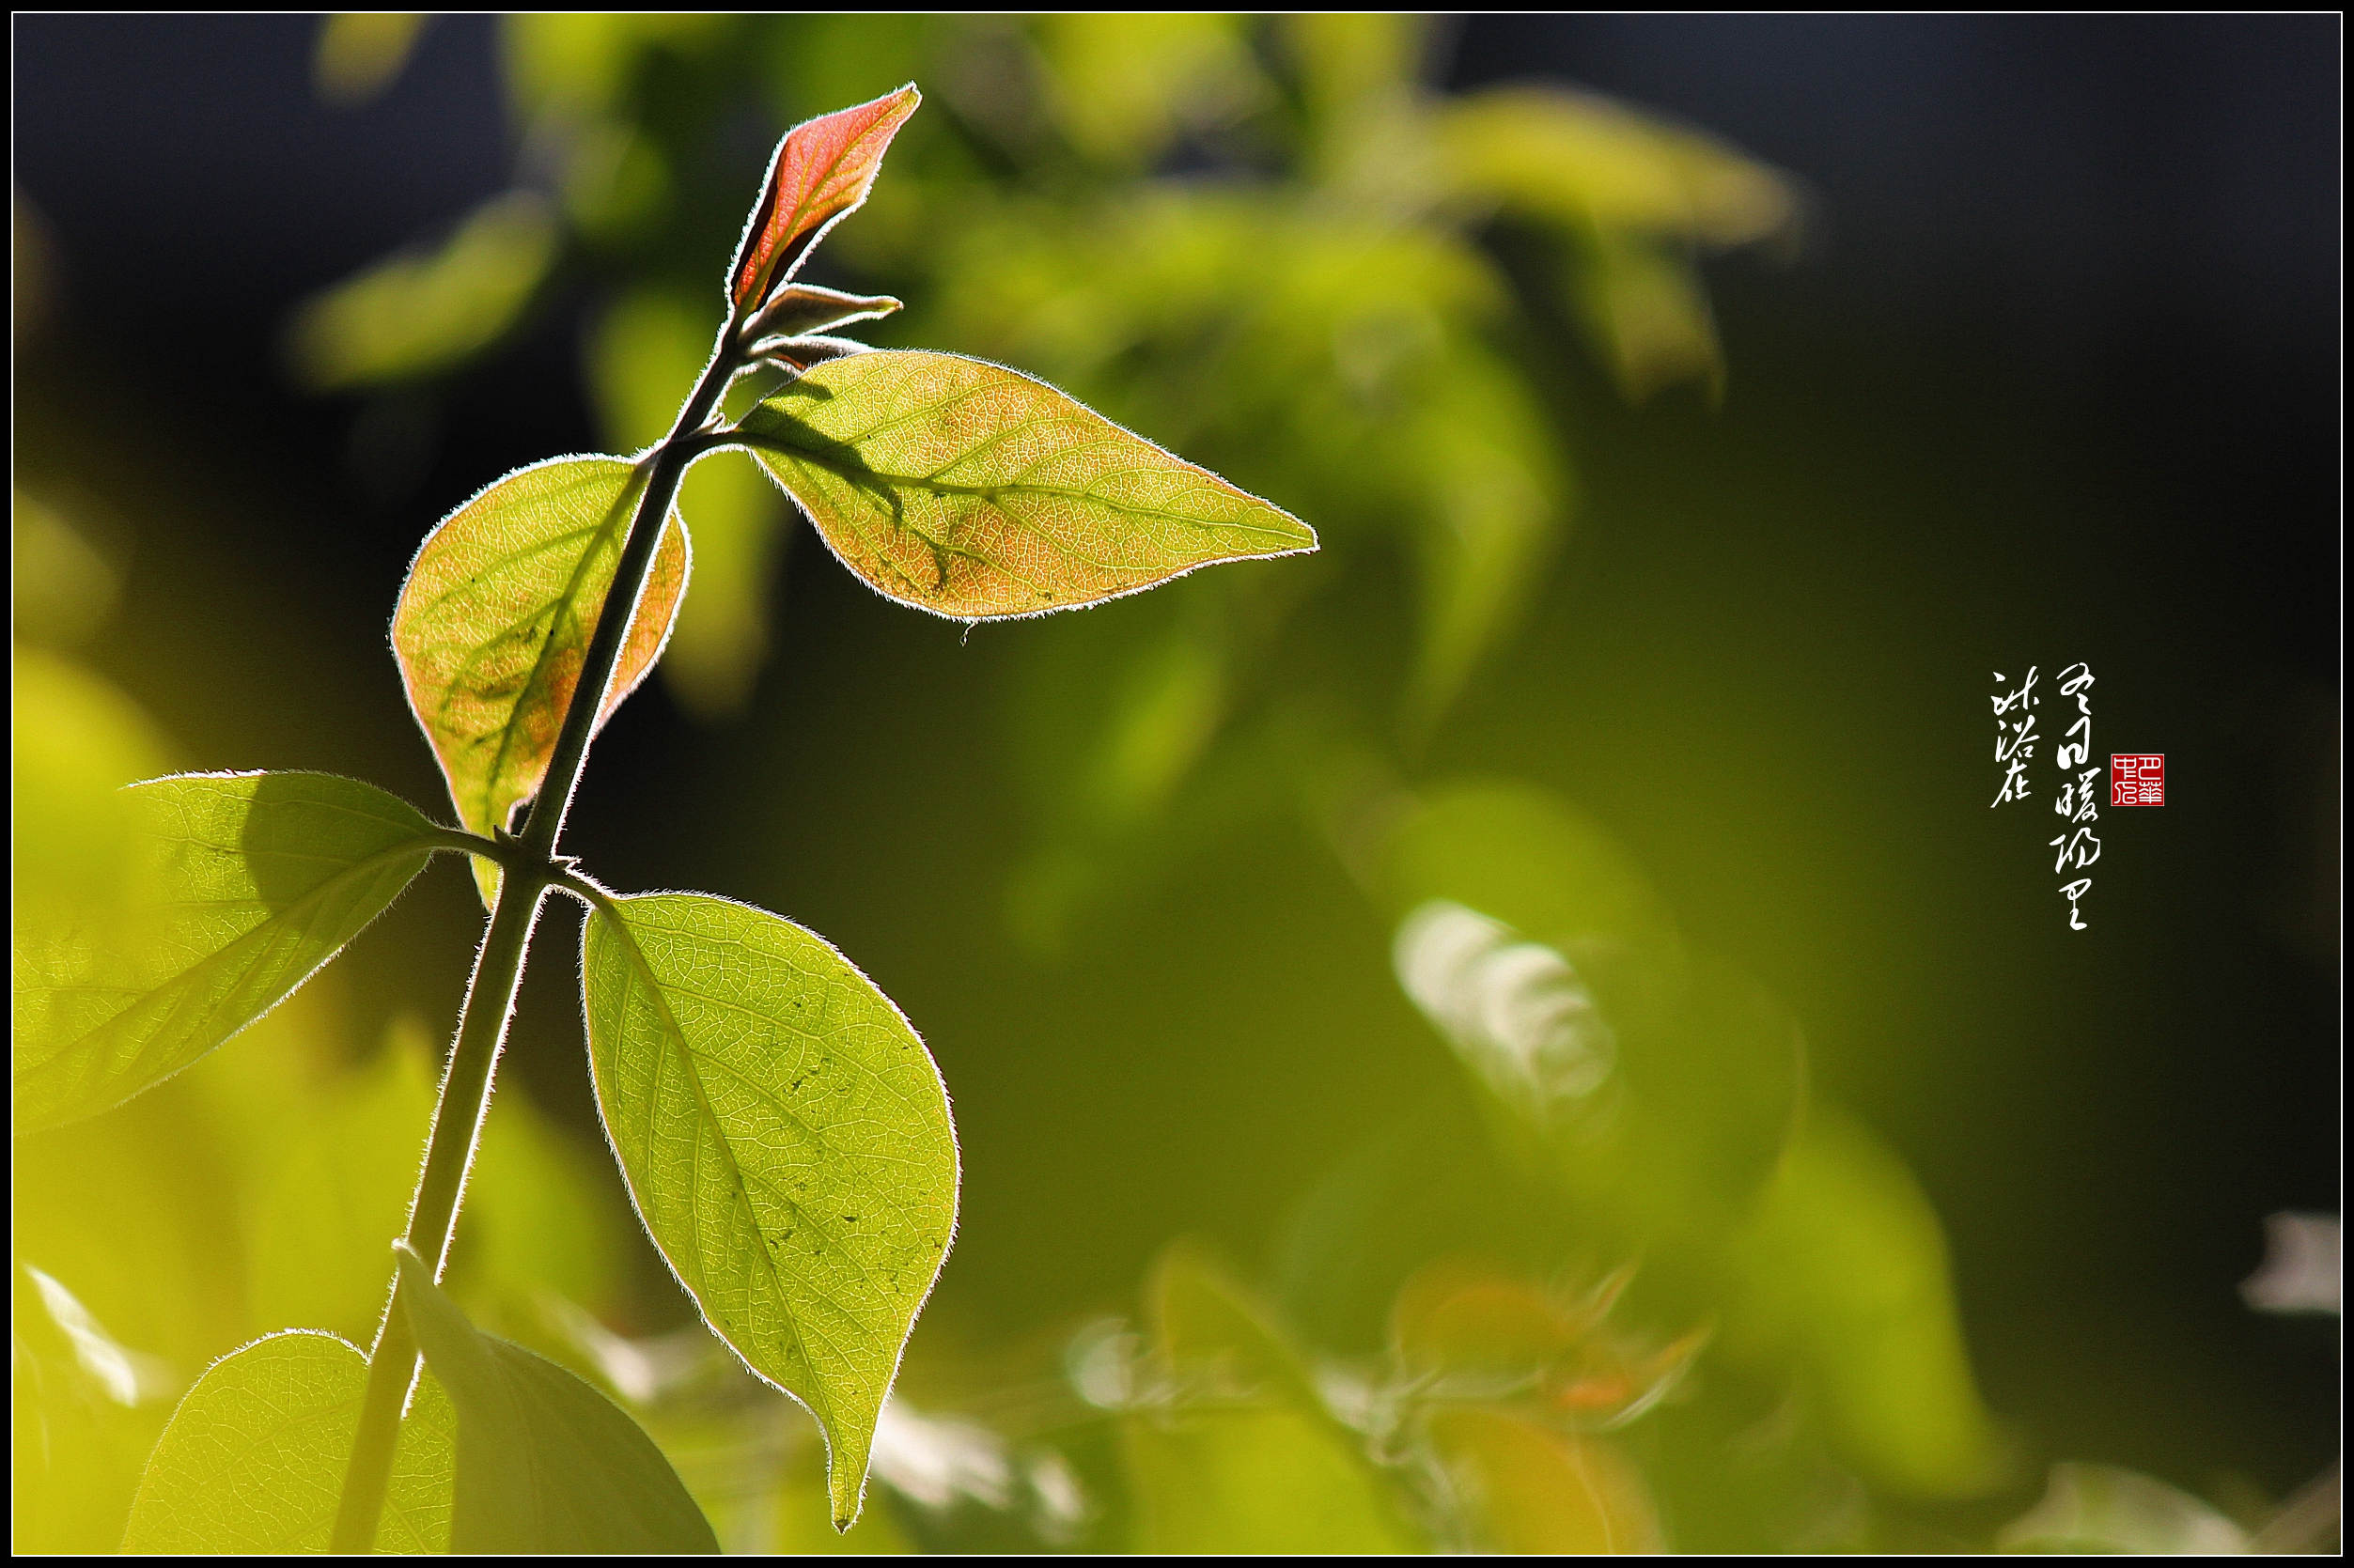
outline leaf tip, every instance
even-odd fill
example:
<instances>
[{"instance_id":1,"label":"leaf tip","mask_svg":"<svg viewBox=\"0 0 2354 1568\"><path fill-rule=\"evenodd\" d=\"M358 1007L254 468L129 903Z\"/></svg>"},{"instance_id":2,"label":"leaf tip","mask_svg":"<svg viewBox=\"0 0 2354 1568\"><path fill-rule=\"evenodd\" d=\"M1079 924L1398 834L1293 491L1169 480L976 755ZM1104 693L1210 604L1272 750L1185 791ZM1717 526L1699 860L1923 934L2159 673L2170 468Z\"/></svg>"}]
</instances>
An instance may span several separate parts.
<instances>
[{"instance_id":1,"label":"leaf tip","mask_svg":"<svg viewBox=\"0 0 2354 1568\"><path fill-rule=\"evenodd\" d=\"M1320 549L1320 540L1314 528L1283 508L1260 498L1253 497L1271 520L1271 525L1267 531L1276 536L1276 547L1262 552L1268 555L1276 556L1316 552Z\"/></svg>"},{"instance_id":2,"label":"leaf tip","mask_svg":"<svg viewBox=\"0 0 2354 1568\"><path fill-rule=\"evenodd\" d=\"M780 140L760 201L755 208L730 272L730 296L740 313L766 302L778 283L789 280L807 253L834 222L863 205L890 143L922 101L920 91L912 81L872 101L803 121Z\"/></svg>"},{"instance_id":3,"label":"leaf tip","mask_svg":"<svg viewBox=\"0 0 2354 1568\"><path fill-rule=\"evenodd\" d=\"M836 1463L830 1466L829 1475L832 1524L837 1534L846 1534L855 1524L863 1509L865 1480L865 1466L861 1465L853 1476L847 1465Z\"/></svg>"}]
</instances>

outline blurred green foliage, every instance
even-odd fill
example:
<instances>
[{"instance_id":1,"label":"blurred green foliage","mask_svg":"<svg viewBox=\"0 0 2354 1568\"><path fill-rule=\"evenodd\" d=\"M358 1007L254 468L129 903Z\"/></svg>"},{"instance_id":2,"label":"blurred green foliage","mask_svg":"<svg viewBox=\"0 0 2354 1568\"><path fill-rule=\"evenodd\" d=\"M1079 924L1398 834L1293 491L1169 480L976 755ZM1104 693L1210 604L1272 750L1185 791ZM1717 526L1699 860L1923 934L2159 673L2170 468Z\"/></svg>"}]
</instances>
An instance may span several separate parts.
<instances>
[{"instance_id":1,"label":"blurred green foliage","mask_svg":"<svg viewBox=\"0 0 2354 1568\"><path fill-rule=\"evenodd\" d=\"M633 1285L617 1188L509 1082L475 1170L451 1288L470 1316L585 1374L643 1417L730 1550L1820 1549L1904 1544L1907 1510L2017 1481L2017 1454L1974 1389L1938 1219L1910 1172L1870 1131L1810 1091L1801 1026L1763 989L1693 945L1629 853L1572 805L1523 783L1425 777L1426 737L1486 661L1508 660L1529 593L1573 518L1578 488L1533 346L1567 322L1626 397L1726 379L1695 258L1790 235L1800 205L1789 180L1703 134L1598 99L1531 87L1444 98L1429 89L1426 24L1404 17L1186 15L1049 18L533 15L502 24L521 176L438 245L369 270L305 307L288 340L296 372L319 389L412 383L491 350L566 288L588 291L584 368L608 447L631 452L661 434L709 349L745 180L723 149L747 101L780 127L915 79L928 95L867 210L835 237L827 281L908 299L881 337L938 344L1028 369L1310 521L1326 550L1295 571L1197 575L1139 605L1022 627L1002 726L1024 821L998 917L1022 951L1065 955L1203 851L1271 821L1308 826L1391 937L1398 988L1460 1065L1488 1141L1442 1148L1412 1135L1368 1146L1299 1203L1263 1297L1197 1247L1173 1248L1141 1283L1139 1313L989 1348L922 1331L875 1445L881 1505L834 1536L815 1427L691 1326L663 1333ZM110 1115L18 1143L15 1537L19 1550L110 1549L170 1405L216 1357L288 1325L365 1339L383 1303L382 1252L414 1177L439 1022L351 1018L332 974L199 1065ZM114 571L70 517L19 495L15 737L18 913L70 907L116 875L113 786L192 761L69 651L110 613ZM723 719L750 700L792 512L750 460L703 461L681 492L696 565L663 677L692 713ZM2151 1510L2222 1537L2139 1478L2074 1477L2008 1545L2146 1544ZM415 29L340 18L321 39L320 90L351 101L392 80Z\"/></svg>"}]
</instances>

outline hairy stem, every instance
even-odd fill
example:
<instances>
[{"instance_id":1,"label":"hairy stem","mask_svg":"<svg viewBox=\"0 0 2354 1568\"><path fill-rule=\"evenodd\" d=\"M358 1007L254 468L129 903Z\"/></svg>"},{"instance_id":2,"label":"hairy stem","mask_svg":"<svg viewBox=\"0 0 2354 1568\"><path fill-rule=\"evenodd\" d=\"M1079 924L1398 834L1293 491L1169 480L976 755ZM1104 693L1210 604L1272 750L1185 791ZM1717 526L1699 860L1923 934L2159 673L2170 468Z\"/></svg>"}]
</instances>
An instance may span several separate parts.
<instances>
[{"instance_id":1,"label":"hairy stem","mask_svg":"<svg viewBox=\"0 0 2354 1568\"><path fill-rule=\"evenodd\" d=\"M501 888L476 955L450 1063L442 1083L405 1239L439 1280L455 1230L466 1178L490 1105L495 1073L539 908L560 875L555 849L631 623L634 620L667 516L688 463L709 445L698 439L738 367L732 319L668 437L657 449L541 788L511 853L502 856ZM398 1306L398 1275L374 1343L353 1452L346 1474L329 1550L348 1554L372 1550L390 1478L399 1420L419 1364L407 1315Z\"/></svg>"},{"instance_id":2,"label":"hairy stem","mask_svg":"<svg viewBox=\"0 0 2354 1568\"><path fill-rule=\"evenodd\" d=\"M688 463L705 448L695 441L736 371L731 323L669 434L659 448L618 563L613 585L585 655L583 671L544 781L521 836L524 849L540 861L552 857L585 762L598 716L642 597L667 515Z\"/></svg>"},{"instance_id":3,"label":"hairy stem","mask_svg":"<svg viewBox=\"0 0 2354 1568\"><path fill-rule=\"evenodd\" d=\"M404 1239L440 1273L456 1223L462 1189L487 1112L495 1067L546 883L516 865L507 867L476 960L453 1052L437 1100L426 1157ZM373 1346L362 1412L330 1548L337 1553L371 1550L389 1482L399 1420L416 1372L416 1349L406 1315L390 1297Z\"/></svg>"}]
</instances>

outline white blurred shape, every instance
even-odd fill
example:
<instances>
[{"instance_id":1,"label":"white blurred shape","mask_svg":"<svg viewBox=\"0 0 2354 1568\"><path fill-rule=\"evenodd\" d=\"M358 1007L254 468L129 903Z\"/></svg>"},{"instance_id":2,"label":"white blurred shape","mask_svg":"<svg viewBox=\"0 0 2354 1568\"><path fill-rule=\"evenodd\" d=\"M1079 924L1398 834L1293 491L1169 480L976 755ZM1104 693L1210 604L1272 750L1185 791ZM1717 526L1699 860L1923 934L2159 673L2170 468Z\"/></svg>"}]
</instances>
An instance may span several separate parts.
<instances>
[{"instance_id":1,"label":"white blurred shape","mask_svg":"<svg viewBox=\"0 0 2354 1568\"><path fill-rule=\"evenodd\" d=\"M924 1416L896 1398L883 1405L875 1432L872 1452L873 1473L910 1499L929 1508L943 1508L960 1498L968 1498L998 1510L1008 1506L1013 1472L1002 1439L982 1427L947 1419Z\"/></svg>"},{"instance_id":2,"label":"white blurred shape","mask_svg":"<svg viewBox=\"0 0 2354 1568\"><path fill-rule=\"evenodd\" d=\"M1419 906L1401 922L1394 944L1394 965L1404 991L1502 1096L1542 1116L1585 1100L1607 1080L1616 1062L1616 1040L1574 967L1554 948L1517 939L1509 927L1461 905L1438 899Z\"/></svg>"},{"instance_id":3,"label":"white blurred shape","mask_svg":"<svg viewBox=\"0 0 2354 1568\"><path fill-rule=\"evenodd\" d=\"M2255 1310L2282 1313L2313 1312L2338 1314L2341 1311L2342 1234L2340 1216L2282 1211L2266 1218L2267 1255L2259 1269L2239 1286L2244 1300Z\"/></svg>"},{"instance_id":4,"label":"white blurred shape","mask_svg":"<svg viewBox=\"0 0 2354 1568\"><path fill-rule=\"evenodd\" d=\"M1128 1407L1136 1398L1134 1361L1140 1345L1136 1335L1118 1318L1104 1318L1088 1324L1076 1333L1065 1354L1066 1371L1076 1391L1086 1403L1100 1409L1116 1410Z\"/></svg>"},{"instance_id":5,"label":"white blurred shape","mask_svg":"<svg viewBox=\"0 0 2354 1568\"><path fill-rule=\"evenodd\" d=\"M23 1264L24 1271L34 1283L46 1311L71 1345L78 1364L116 1404L133 1407L146 1400L177 1393L177 1381L167 1364L156 1358L127 1349L116 1341L64 1284L37 1267Z\"/></svg>"},{"instance_id":6,"label":"white blurred shape","mask_svg":"<svg viewBox=\"0 0 2354 1568\"><path fill-rule=\"evenodd\" d=\"M2245 1554L2252 1549L2247 1535L2237 1525L2199 1498L2134 1471L2107 1466L2065 1463L2053 1466L2046 1497L2031 1511L2004 1528L1996 1538L2003 1551L2224 1555Z\"/></svg>"},{"instance_id":7,"label":"white blurred shape","mask_svg":"<svg viewBox=\"0 0 2354 1568\"><path fill-rule=\"evenodd\" d=\"M1039 1530L1050 1540L1058 1543L1069 1541L1087 1514L1087 1499L1076 1475L1059 1453L1049 1451L1033 1457L1026 1469L1030 1487L1037 1500Z\"/></svg>"},{"instance_id":8,"label":"white blurred shape","mask_svg":"<svg viewBox=\"0 0 2354 1568\"><path fill-rule=\"evenodd\" d=\"M717 1342L700 1326L654 1338L633 1339L614 1333L580 1306L550 1293L543 1299L544 1308L558 1328L595 1363L600 1374L623 1398L638 1404L650 1404L694 1375L717 1351Z\"/></svg>"}]
</instances>

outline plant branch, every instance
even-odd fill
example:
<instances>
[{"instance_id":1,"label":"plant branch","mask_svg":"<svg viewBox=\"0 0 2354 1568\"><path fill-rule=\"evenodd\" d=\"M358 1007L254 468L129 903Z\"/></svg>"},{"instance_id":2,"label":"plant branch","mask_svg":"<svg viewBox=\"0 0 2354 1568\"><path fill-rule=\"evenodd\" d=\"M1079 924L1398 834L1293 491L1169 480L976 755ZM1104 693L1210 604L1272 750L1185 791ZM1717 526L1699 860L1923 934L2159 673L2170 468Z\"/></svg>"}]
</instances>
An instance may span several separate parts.
<instances>
[{"instance_id":1,"label":"plant branch","mask_svg":"<svg viewBox=\"0 0 2354 1568\"><path fill-rule=\"evenodd\" d=\"M630 626L634 620L669 511L687 464L707 449L696 442L740 365L731 344L739 324L731 319L667 438L657 449L541 788L520 836L477 847L480 840L436 845L490 854L505 871L460 1018L457 1039L442 1085L404 1240L440 1279L455 1230L467 1175L490 1105L495 1072L539 908L550 887L574 876L554 852ZM398 1310L398 1275L371 1351L366 1392L330 1546L339 1554L372 1550L390 1477L400 1421L419 1361L406 1314Z\"/></svg>"},{"instance_id":2,"label":"plant branch","mask_svg":"<svg viewBox=\"0 0 2354 1568\"><path fill-rule=\"evenodd\" d=\"M440 1273L454 1229L465 1177L489 1108L491 1085L546 882L510 867L504 877L481 946L461 1014L458 1039L439 1092L426 1157L404 1239ZM414 1379L417 1351L407 1319L390 1296L374 1343L362 1410L329 1549L341 1554L372 1550L391 1470L399 1421Z\"/></svg>"},{"instance_id":3,"label":"plant branch","mask_svg":"<svg viewBox=\"0 0 2354 1568\"><path fill-rule=\"evenodd\" d=\"M540 791L520 837L526 848L543 858L553 855L581 774L604 700L645 588L668 512L688 462L698 454L694 443L737 370L731 324L722 334L712 357L657 454L616 567L615 579L584 657L583 670Z\"/></svg>"}]
</instances>

